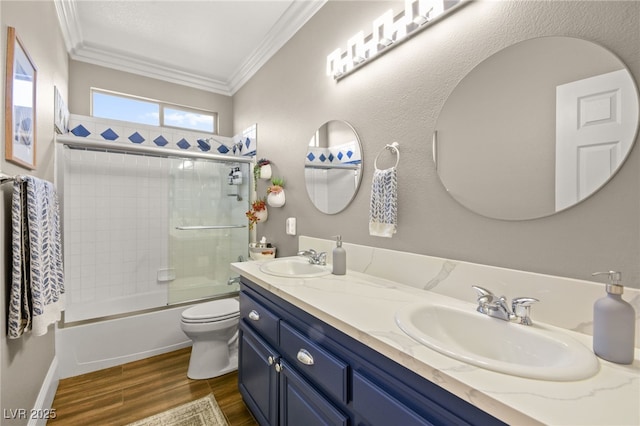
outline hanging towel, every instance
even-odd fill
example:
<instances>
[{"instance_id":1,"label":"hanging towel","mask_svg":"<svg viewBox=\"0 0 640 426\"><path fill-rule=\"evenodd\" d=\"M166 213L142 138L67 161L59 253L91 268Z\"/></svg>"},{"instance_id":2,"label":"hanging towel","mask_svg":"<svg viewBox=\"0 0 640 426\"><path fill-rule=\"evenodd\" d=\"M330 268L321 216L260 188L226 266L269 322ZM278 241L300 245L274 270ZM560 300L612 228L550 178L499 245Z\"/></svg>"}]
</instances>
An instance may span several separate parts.
<instances>
[{"instance_id":1,"label":"hanging towel","mask_svg":"<svg viewBox=\"0 0 640 426\"><path fill-rule=\"evenodd\" d=\"M64 310L64 284L63 263L58 199L53 185L46 181L29 176L18 176L14 181L12 204L12 278L9 298L8 331L8 338L17 338L29 330L36 336L46 335L49 325L59 320L61 311Z\"/></svg>"},{"instance_id":2,"label":"hanging towel","mask_svg":"<svg viewBox=\"0 0 640 426\"><path fill-rule=\"evenodd\" d=\"M375 236L391 238L397 229L397 171L396 167L383 170L375 169L372 181L370 210L369 221L369 231L370 235Z\"/></svg>"}]
</instances>

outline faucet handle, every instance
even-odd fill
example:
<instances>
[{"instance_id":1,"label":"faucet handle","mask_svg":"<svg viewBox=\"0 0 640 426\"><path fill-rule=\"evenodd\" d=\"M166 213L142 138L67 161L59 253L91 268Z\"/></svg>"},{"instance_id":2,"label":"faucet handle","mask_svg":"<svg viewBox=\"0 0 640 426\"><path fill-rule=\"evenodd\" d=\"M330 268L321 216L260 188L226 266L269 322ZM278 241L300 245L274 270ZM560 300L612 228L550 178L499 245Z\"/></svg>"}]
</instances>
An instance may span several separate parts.
<instances>
[{"instance_id":1,"label":"faucet handle","mask_svg":"<svg viewBox=\"0 0 640 426\"><path fill-rule=\"evenodd\" d=\"M477 300L479 304L491 303L495 299L495 295L490 291L482 287L473 285L471 287L476 291L478 296Z\"/></svg>"},{"instance_id":2,"label":"faucet handle","mask_svg":"<svg viewBox=\"0 0 640 426\"><path fill-rule=\"evenodd\" d=\"M533 303L539 302L539 300L535 298L529 297L521 297L512 299L512 310L514 314L521 324L526 325L532 325L532 322L530 318L530 308Z\"/></svg>"},{"instance_id":3,"label":"faucet handle","mask_svg":"<svg viewBox=\"0 0 640 426\"><path fill-rule=\"evenodd\" d=\"M306 256L315 255L317 252L313 249L308 249L306 250L302 250L297 252L297 255L300 256Z\"/></svg>"}]
</instances>

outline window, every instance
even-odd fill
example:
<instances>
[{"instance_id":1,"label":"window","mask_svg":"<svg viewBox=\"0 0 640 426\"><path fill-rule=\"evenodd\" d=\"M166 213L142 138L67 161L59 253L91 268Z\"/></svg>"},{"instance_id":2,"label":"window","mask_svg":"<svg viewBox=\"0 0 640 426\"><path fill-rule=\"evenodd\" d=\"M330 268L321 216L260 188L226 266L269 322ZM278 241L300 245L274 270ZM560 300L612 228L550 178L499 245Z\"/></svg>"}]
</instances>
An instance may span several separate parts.
<instances>
[{"instance_id":1,"label":"window","mask_svg":"<svg viewBox=\"0 0 640 426\"><path fill-rule=\"evenodd\" d=\"M177 107L164 106L163 111L164 125L167 126L183 128L211 133L215 133L214 118L214 114Z\"/></svg>"},{"instance_id":2,"label":"window","mask_svg":"<svg viewBox=\"0 0 640 426\"><path fill-rule=\"evenodd\" d=\"M172 127L217 134L216 124L217 120L217 113L166 103L159 101L131 96L123 94L95 89L91 89L92 101L92 116L96 117L126 121L143 124L167 127Z\"/></svg>"}]
</instances>

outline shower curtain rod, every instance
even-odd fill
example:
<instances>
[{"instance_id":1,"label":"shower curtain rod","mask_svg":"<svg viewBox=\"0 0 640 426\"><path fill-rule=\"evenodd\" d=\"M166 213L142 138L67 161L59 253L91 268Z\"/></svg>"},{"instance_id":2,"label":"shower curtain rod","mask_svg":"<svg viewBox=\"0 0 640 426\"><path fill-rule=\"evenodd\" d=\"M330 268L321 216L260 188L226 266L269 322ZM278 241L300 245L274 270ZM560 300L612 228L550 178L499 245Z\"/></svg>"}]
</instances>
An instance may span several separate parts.
<instances>
[{"instance_id":1,"label":"shower curtain rod","mask_svg":"<svg viewBox=\"0 0 640 426\"><path fill-rule=\"evenodd\" d=\"M162 149L131 144L124 144L113 142L107 142L96 140L80 140L74 137L57 136L55 141L72 148L80 148L102 150L114 152L122 152L142 154L146 154L163 157L173 157L206 159L230 162L243 162L250 163L254 161L253 157L239 157L217 154L212 154L201 152L181 150L182 151L174 150Z\"/></svg>"}]
</instances>

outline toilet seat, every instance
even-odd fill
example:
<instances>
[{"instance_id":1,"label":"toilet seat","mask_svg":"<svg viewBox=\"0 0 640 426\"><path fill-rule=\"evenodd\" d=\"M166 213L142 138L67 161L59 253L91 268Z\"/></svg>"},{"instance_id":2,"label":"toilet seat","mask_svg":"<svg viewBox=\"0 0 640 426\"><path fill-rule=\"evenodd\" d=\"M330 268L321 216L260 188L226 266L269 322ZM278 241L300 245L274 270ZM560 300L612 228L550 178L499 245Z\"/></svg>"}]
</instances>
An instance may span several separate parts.
<instances>
[{"instance_id":1,"label":"toilet seat","mask_svg":"<svg viewBox=\"0 0 640 426\"><path fill-rule=\"evenodd\" d=\"M239 302L235 299L220 299L213 301L200 304L191 307L182 312L182 321L186 323L204 323L224 321L224 320L238 318L239 316Z\"/></svg>"}]
</instances>

